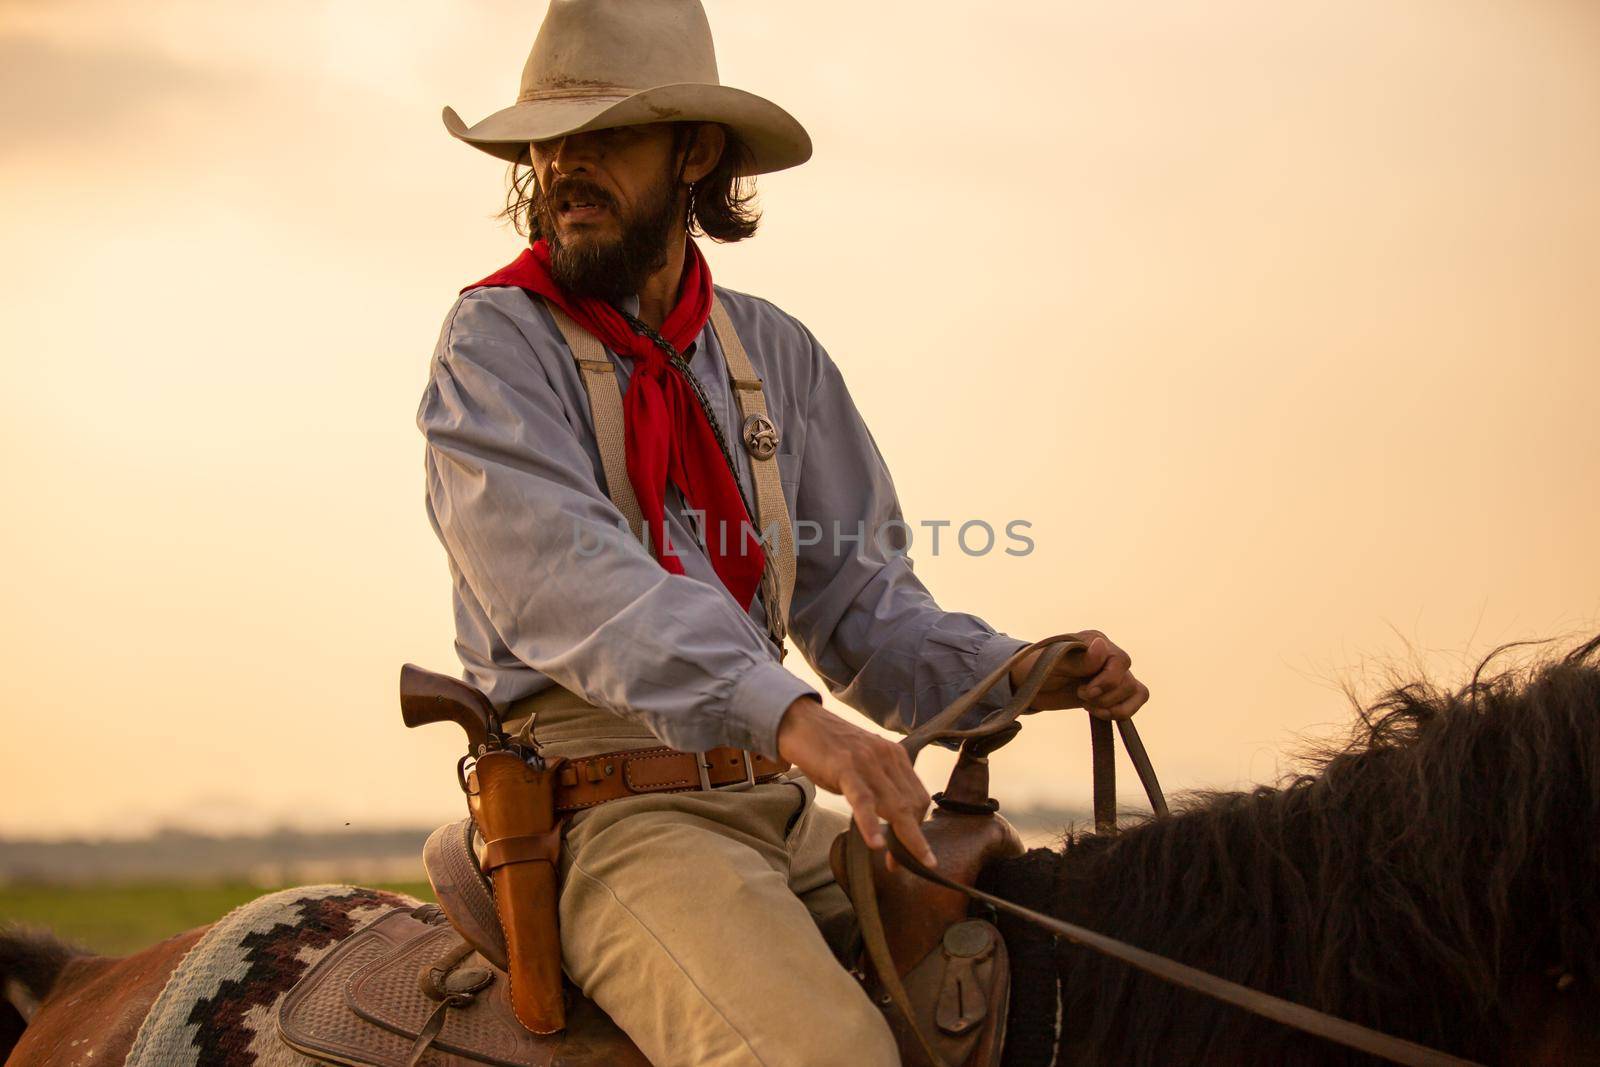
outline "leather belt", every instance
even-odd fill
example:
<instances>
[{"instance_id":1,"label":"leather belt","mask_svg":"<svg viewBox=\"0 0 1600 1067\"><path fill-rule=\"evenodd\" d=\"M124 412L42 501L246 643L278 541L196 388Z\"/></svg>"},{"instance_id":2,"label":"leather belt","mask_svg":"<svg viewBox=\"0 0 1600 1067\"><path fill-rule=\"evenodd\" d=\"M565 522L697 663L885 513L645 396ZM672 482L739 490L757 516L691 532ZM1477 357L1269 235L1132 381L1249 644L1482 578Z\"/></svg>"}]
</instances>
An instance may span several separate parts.
<instances>
[{"instance_id":1,"label":"leather belt","mask_svg":"<svg viewBox=\"0 0 1600 1067\"><path fill-rule=\"evenodd\" d=\"M790 762L772 759L745 750L726 746L696 753L682 751L664 746L567 759L556 775L555 807L558 812L576 811L628 796L660 792L710 791L739 791L773 779L791 769Z\"/></svg>"}]
</instances>

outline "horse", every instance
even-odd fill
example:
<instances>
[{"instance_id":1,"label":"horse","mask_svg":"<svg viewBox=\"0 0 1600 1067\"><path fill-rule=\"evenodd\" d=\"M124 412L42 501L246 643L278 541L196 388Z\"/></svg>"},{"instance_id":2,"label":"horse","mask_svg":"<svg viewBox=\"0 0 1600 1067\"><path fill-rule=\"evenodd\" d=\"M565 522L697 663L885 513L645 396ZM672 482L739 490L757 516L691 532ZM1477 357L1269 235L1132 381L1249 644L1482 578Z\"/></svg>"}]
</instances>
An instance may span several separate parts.
<instances>
[{"instance_id":1,"label":"horse","mask_svg":"<svg viewBox=\"0 0 1600 1067\"><path fill-rule=\"evenodd\" d=\"M1599 636L1563 657L1489 675L1496 650L1459 691L1416 682L1399 685L1359 713L1348 740L1309 754L1300 771L1274 786L1191 794L1166 817L1143 820L1112 834L1065 833L1061 846L991 863L978 883L986 891L1223 977L1482 1064L1600 1064L1600 850L1600 642ZM365 918L407 900L354 886L285 890L234 913L252 915L240 958L209 979L194 981L186 956L209 928L191 930L124 959L106 959L77 951L42 933L0 935L0 1049L10 1067L123 1062L142 1040L146 1016L185 982L206 994L184 1000L183 1057L144 1061L280 1067L309 1063L275 1040L272 1023L278 1001L302 973ZM1379 1061L1180 989L1001 913L1013 977L1003 1064L1007 1067L1265 1063L1305 1067Z\"/></svg>"},{"instance_id":2,"label":"horse","mask_svg":"<svg viewBox=\"0 0 1600 1067\"><path fill-rule=\"evenodd\" d=\"M1446 692L1418 681L1397 686L1359 714L1348 740L1307 753L1303 770L1277 786L1188 796L1176 814L1110 835L1074 835L1058 850L1037 850L986 869L979 885L1008 899L1204 970L1403 1038L1489 1064L1600 1064L1600 679L1599 636L1559 659L1490 675L1493 652L1460 691ZM1310 1067L1375 1061L1133 971L1002 915L999 924L1013 956L1013 1000L1006 1048L1008 1065L1266 1063Z\"/></svg>"}]
</instances>

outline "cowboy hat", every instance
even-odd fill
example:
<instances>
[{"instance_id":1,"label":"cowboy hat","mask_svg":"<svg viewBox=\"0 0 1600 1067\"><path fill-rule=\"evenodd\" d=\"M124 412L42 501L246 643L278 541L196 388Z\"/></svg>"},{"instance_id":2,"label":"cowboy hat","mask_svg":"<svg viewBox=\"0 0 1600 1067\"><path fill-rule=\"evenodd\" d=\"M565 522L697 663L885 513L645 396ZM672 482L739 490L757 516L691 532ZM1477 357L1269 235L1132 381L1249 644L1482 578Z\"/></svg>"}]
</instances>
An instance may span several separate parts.
<instances>
[{"instance_id":1,"label":"cowboy hat","mask_svg":"<svg viewBox=\"0 0 1600 1067\"><path fill-rule=\"evenodd\" d=\"M713 121L729 126L751 151L752 159L744 174L759 174L795 166L809 159L812 144L804 128L783 109L759 96L720 84L710 27L700 0L552 0L523 71L518 102L468 127L451 107L444 108L443 119L449 134L491 155L515 162L530 143L585 131L666 121Z\"/></svg>"}]
</instances>

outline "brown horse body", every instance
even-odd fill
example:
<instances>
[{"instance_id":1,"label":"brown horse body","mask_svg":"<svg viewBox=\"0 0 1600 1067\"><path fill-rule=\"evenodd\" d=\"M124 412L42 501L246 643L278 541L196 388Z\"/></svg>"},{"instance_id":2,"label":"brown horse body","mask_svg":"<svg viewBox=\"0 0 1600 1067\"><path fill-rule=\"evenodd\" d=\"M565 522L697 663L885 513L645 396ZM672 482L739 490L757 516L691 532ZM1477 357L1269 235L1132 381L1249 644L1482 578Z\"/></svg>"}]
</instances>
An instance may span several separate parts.
<instances>
[{"instance_id":1,"label":"brown horse body","mask_svg":"<svg viewBox=\"0 0 1600 1067\"><path fill-rule=\"evenodd\" d=\"M1276 788L1195 797L1177 814L1111 835L1070 838L1059 852L1041 850L991 865L982 882L1001 896L1271 993L1486 1064L1600 1064L1600 689L1600 638L1533 673L1503 675L1448 695L1407 685L1365 714L1353 742L1316 760L1312 771ZM1171 986L1001 917L1012 959L1013 995L1005 1058L1006 1067L1117 1063L1340 1065L1375 1061ZM0 936L0 980L28 1022L7 1067L121 1062L167 979L203 931L191 931L124 960L81 957L30 960L23 939ZM303 1062L282 1050L230 1061L267 1067ZM256 1026L264 1026L273 1005L256 1001Z\"/></svg>"},{"instance_id":2,"label":"brown horse body","mask_svg":"<svg viewBox=\"0 0 1600 1067\"><path fill-rule=\"evenodd\" d=\"M210 926L190 930L126 958L110 958L86 955L69 958L35 1007L20 1038L5 1065L81 1067L123 1063L145 1017L179 963Z\"/></svg>"}]
</instances>

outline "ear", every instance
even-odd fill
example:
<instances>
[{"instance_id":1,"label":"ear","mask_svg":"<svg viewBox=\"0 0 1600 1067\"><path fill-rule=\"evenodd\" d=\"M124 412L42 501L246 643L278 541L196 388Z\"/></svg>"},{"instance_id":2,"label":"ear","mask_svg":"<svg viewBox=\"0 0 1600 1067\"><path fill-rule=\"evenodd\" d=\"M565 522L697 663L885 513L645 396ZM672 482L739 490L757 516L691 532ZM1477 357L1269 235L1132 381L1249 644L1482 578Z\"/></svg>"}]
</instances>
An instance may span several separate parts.
<instances>
[{"instance_id":1,"label":"ear","mask_svg":"<svg viewBox=\"0 0 1600 1067\"><path fill-rule=\"evenodd\" d=\"M720 123L704 122L697 125L689 141L682 174L685 183L695 183L706 177L716 167L726 147L726 132Z\"/></svg>"}]
</instances>

